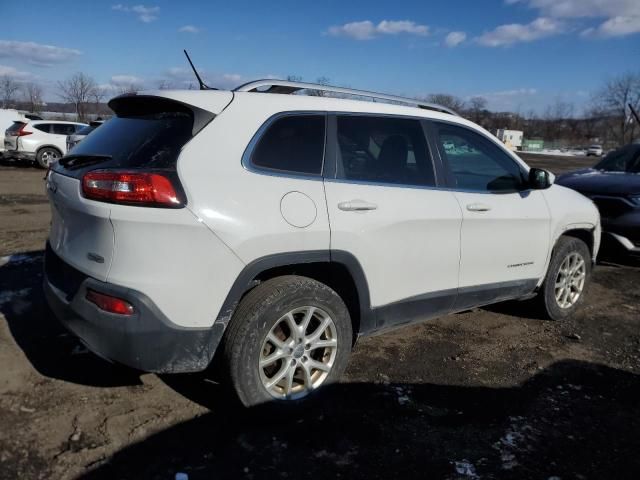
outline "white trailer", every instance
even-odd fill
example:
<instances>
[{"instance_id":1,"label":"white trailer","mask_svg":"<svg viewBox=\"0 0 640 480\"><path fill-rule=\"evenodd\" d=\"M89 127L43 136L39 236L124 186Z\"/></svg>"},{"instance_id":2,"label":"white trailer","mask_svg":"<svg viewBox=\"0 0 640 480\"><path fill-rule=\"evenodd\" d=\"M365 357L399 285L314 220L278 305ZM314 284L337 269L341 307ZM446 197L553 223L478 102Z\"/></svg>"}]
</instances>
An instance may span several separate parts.
<instances>
[{"instance_id":1,"label":"white trailer","mask_svg":"<svg viewBox=\"0 0 640 480\"><path fill-rule=\"evenodd\" d=\"M506 146L512 150L521 150L522 146L523 138L523 131L503 129L498 129L496 134L497 138L503 142Z\"/></svg>"}]
</instances>

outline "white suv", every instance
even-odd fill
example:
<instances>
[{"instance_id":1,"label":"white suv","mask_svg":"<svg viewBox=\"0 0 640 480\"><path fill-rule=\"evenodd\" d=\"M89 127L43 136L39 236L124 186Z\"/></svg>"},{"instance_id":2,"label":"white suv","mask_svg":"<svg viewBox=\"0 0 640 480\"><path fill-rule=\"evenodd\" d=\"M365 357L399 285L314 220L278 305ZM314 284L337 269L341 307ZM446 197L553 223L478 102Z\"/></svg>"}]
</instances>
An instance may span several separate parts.
<instances>
[{"instance_id":1,"label":"white suv","mask_svg":"<svg viewBox=\"0 0 640 480\"><path fill-rule=\"evenodd\" d=\"M5 149L5 156L19 160L26 160L34 162L42 168L47 168L54 162L58 161L67 151L66 139L68 135L73 135L87 125L75 122L39 120L30 122L16 121L6 130L4 143Z\"/></svg>"},{"instance_id":2,"label":"white suv","mask_svg":"<svg viewBox=\"0 0 640 480\"><path fill-rule=\"evenodd\" d=\"M191 372L206 369L217 350L240 400L247 406L274 400L297 400L340 377L357 337L502 300L533 298L553 320L566 318L580 305L600 243L599 214L592 202L578 193L553 184L553 176L544 170L530 168L486 131L445 108L408 99L318 85L270 80L249 83L232 91L161 91L118 96L109 103L116 115L78 145L48 172L47 187L52 209L52 225L46 254L45 287L48 301L60 320L99 356L150 372ZM303 95L308 90L373 97L396 104Z\"/></svg>"}]
</instances>

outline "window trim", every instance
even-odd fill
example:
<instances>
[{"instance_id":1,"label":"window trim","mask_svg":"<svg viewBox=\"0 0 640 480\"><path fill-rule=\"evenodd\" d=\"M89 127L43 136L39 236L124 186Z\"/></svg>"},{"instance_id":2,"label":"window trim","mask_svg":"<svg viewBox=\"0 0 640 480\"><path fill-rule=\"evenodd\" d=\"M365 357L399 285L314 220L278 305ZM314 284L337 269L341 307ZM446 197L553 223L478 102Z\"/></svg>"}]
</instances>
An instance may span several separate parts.
<instances>
[{"instance_id":1,"label":"window trim","mask_svg":"<svg viewBox=\"0 0 640 480\"><path fill-rule=\"evenodd\" d=\"M436 189L447 189L445 172L442 168L439 153L436 155L437 150L434 150L434 145L428 130L428 118L418 116L368 112L332 111L327 113L329 114L329 128L326 130L329 135L327 153L332 156L328 156L330 168L326 169L332 173L331 177L325 176L325 180L337 183L377 186L393 188L405 188L431 190ZM337 130L338 116L351 116L385 118L412 120L418 121L421 127L434 175L434 185L426 185L380 182L376 181L347 179L337 177L338 148Z\"/></svg>"},{"instance_id":2,"label":"window trim","mask_svg":"<svg viewBox=\"0 0 640 480\"><path fill-rule=\"evenodd\" d=\"M328 134L327 136L328 124L327 119L328 115L326 111L286 111L276 113L267 119L258 129L245 149L241 158L241 164L245 170L254 173L271 176L312 180L323 180L326 161ZM252 158L254 152L258 144L270 127L277 121L283 118L293 116L313 116L324 116L324 135L321 170L318 174L305 173L271 168L260 166L253 163Z\"/></svg>"},{"instance_id":3,"label":"window trim","mask_svg":"<svg viewBox=\"0 0 640 480\"><path fill-rule=\"evenodd\" d=\"M461 188L457 186L453 173L445 155L443 155L441 143L439 140L438 124L457 127L477 135L494 145L508 157L521 171L524 179L528 177L528 166L523 162L513 158L513 154L504 148L501 144L482 132L463 124L444 120L439 120L427 119L429 134L436 149L446 180L446 189L451 191L458 192L497 195L501 195L517 193L525 193L532 190L529 186L515 190L495 191Z\"/></svg>"}]
</instances>

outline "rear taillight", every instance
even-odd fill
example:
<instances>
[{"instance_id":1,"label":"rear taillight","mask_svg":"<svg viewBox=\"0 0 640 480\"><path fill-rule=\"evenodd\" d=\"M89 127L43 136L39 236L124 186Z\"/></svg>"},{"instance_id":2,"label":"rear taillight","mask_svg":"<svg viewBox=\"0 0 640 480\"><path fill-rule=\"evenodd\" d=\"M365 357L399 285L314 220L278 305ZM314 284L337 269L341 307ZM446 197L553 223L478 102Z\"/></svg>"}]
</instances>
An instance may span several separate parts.
<instances>
[{"instance_id":1,"label":"rear taillight","mask_svg":"<svg viewBox=\"0 0 640 480\"><path fill-rule=\"evenodd\" d=\"M102 310L110 313L122 315L132 315L134 312L134 307L128 302L122 299L101 293L87 288L86 299Z\"/></svg>"},{"instance_id":2,"label":"rear taillight","mask_svg":"<svg viewBox=\"0 0 640 480\"><path fill-rule=\"evenodd\" d=\"M142 173L127 171L114 171L100 170L86 173L82 180L82 188L83 196L89 199L113 203L136 204L142 206L173 207L183 206L181 202L171 180L162 174L154 173Z\"/></svg>"},{"instance_id":3,"label":"rear taillight","mask_svg":"<svg viewBox=\"0 0 640 480\"><path fill-rule=\"evenodd\" d=\"M20 128L16 133L15 135L19 137L24 136L26 136L32 134L33 132L28 131L24 131L24 130L27 125L28 124L23 124Z\"/></svg>"}]
</instances>

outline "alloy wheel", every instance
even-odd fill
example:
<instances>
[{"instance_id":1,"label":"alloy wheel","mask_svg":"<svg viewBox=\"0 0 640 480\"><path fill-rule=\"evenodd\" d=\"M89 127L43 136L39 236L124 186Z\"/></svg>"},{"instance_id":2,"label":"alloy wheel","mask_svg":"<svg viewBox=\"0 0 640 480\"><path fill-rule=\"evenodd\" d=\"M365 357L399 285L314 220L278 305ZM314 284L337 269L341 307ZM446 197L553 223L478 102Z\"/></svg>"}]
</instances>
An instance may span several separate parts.
<instances>
[{"instance_id":1,"label":"alloy wheel","mask_svg":"<svg viewBox=\"0 0 640 480\"><path fill-rule=\"evenodd\" d=\"M323 384L330 373L335 362L338 345L337 330L333 320L328 313L318 307L304 306L290 311L278 319L267 335L263 342L258 366L262 383L271 396L278 399L295 400L303 397Z\"/></svg>"},{"instance_id":2,"label":"alloy wheel","mask_svg":"<svg viewBox=\"0 0 640 480\"><path fill-rule=\"evenodd\" d=\"M559 307L564 309L572 307L577 302L581 295L584 288L587 270L584 258L578 252L571 252L564 260L561 265L556 278L555 287L555 295L556 301Z\"/></svg>"}]
</instances>

